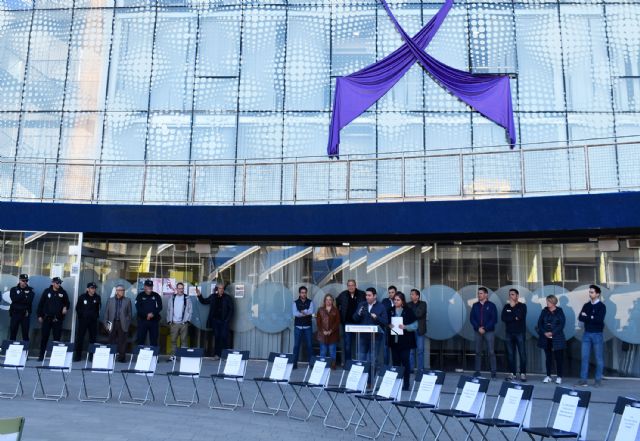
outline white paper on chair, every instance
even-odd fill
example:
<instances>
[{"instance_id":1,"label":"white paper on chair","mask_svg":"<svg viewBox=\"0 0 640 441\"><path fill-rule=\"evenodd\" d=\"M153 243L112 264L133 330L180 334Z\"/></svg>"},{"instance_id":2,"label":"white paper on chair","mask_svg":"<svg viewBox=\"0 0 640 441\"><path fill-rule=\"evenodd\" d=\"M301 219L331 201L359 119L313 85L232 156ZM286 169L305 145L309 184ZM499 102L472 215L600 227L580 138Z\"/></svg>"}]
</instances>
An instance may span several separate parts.
<instances>
[{"instance_id":1,"label":"white paper on chair","mask_svg":"<svg viewBox=\"0 0 640 441\"><path fill-rule=\"evenodd\" d=\"M200 357L180 357L179 371L182 373L191 374L200 374Z\"/></svg>"},{"instance_id":2,"label":"white paper on chair","mask_svg":"<svg viewBox=\"0 0 640 441\"><path fill-rule=\"evenodd\" d=\"M393 326L393 328L391 328L391 334L392 336L397 335L402 335L404 334L403 329L400 328L399 325L403 325L403 318L401 317L391 317L391 323Z\"/></svg>"},{"instance_id":3,"label":"white paper on chair","mask_svg":"<svg viewBox=\"0 0 640 441\"><path fill-rule=\"evenodd\" d=\"M618 430L615 441L636 441L640 440L640 408L630 406L626 406L621 417Z\"/></svg>"},{"instance_id":4,"label":"white paper on chair","mask_svg":"<svg viewBox=\"0 0 640 441\"><path fill-rule=\"evenodd\" d=\"M54 345L52 348L52 350L49 362L49 366L54 367L66 367L67 346L65 345L60 346Z\"/></svg>"},{"instance_id":5,"label":"white paper on chair","mask_svg":"<svg viewBox=\"0 0 640 441\"><path fill-rule=\"evenodd\" d=\"M308 383L314 385L321 385L324 373L327 365L326 361L316 361L308 379Z\"/></svg>"},{"instance_id":6,"label":"white paper on chair","mask_svg":"<svg viewBox=\"0 0 640 441\"><path fill-rule=\"evenodd\" d=\"M393 388L398 375L397 372L390 371L386 371L383 377L380 385L377 392L377 395L387 398L390 398L393 391Z\"/></svg>"},{"instance_id":7,"label":"white paper on chair","mask_svg":"<svg viewBox=\"0 0 640 441\"><path fill-rule=\"evenodd\" d=\"M466 382L460 395L460 397L456 405L456 410L466 412L470 412L477 397L480 385L479 383L470 382Z\"/></svg>"},{"instance_id":8,"label":"white paper on chair","mask_svg":"<svg viewBox=\"0 0 640 441\"><path fill-rule=\"evenodd\" d=\"M24 351L24 346L20 344L10 344L7 349L5 355L4 364L15 366L24 365L24 363L22 359Z\"/></svg>"},{"instance_id":9,"label":"white paper on chair","mask_svg":"<svg viewBox=\"0 0 640 441\"><path fill-rule=\"evenodd\" d=\"M137 357L136 362L134 369L140 371L151 371L151 366L154 355L153 350L149 349L140 349Z\"/></svg>"},{"instance_id":10,"label":"white paper on chair","mask_svg":"<svg viewBox=\"0 0 640 441\"><path fill-rule=\"evenodd\" d=\"M500 412L498 416L498 419L515 422L517 414L524 391L521 389L509 388L504 398Z\"/></svg>"},{"instance_id":11,"label":"white paper on chair","mask_svg":"<svg viewBox=\"0 0 640 441\"><path fill-rule=\"evenodd\" d=\"M19 433L12 433L8 434L0 434L0 441L16 441L18 438Z\"/></svg>"},{"instance_id":12,"label":"white paper on chair","mask_svg":"<svg viewBox=\"0 0 640 441\"><path fill-rule=\"evenodd\" d=\"M273 362L272 369L271 368L270 378L273 380L283 380L285 379L288 361L288 357L276 357Z\"/></svg>"},{"instance_id":13,"label":"white paper on chair","mask_svg":"<svg viewBox=\"0 0 640 441\"><path fill-rule=\"evenodd\" d=\"M434 390L437 379L437 375L423 375L423 376L418 389L415 400L421 403L430 403L431 398Z\"/></svg>"},{"instance_id":14,"label":"white paper on chair","mask_svg":"<svg viewBox=\"0 0 640 441\"><path fill-rule=\"evenodd\" d=\"M554 422L552 427L555 429L561 430L569 432L572 430L577 408L579 401L579 397L565 394L562 397L559 404Z\"/></svg>"},{"instance_id":15,"label":"white paper on chair","mask_svg":"<svg viewBox=\"0 0 640 441\"><path fill-rule=\"evenodd\" d=\"M223 373L224 375L233 376L237 376L241 375L241 370L242 354L238 353L228 353Z\"/></svg>"},{"instance_id":16,"label":"white paper on chair","mask_svg":"<svg viewBox=\"0 0 640 441\"><path fill-rule=\"evenodd\" d=\"M357 390L362 376L364 371L364 365L352 365L350 370L346 381L345 388L351 390Z\"/></svg>"},{"instance_id":17,"label":"white paper on chair","mask_svg":"<svg viewBox=\"0 0 640 441\"><path fill-rule=\"evenodd\" d=\"M97 369L113 369L113 359L111 356L111 352L109 347L96 347L93 357L92 368Z\"/></svg>"}]
</instances>

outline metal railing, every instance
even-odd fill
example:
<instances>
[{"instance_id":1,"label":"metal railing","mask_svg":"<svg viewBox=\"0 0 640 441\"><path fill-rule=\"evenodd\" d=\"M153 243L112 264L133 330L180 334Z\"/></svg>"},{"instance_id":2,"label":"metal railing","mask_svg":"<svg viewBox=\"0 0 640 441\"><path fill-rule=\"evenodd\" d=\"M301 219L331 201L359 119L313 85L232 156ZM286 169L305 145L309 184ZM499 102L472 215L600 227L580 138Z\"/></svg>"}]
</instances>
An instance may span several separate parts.
<instances>
[{"instance_id":1,"label":"metal railing","mask_svg":"<svg viewBox=\"0 0 640 441\"><path fill-rule=\"evenodd\" d=\"M352 157L334 160L328 158L278 159L210 162L102 161L27 159L0 159L0 200L113 204L239 205L260 204L308 204L442 200L532 196L548 194L570 194L632 190L640 188L640 141L588 144L577 146L523 148L516 150L495 149L478 151L437 151L419 154L411 153L373 157Z\"/></svg>"}]
</instances>

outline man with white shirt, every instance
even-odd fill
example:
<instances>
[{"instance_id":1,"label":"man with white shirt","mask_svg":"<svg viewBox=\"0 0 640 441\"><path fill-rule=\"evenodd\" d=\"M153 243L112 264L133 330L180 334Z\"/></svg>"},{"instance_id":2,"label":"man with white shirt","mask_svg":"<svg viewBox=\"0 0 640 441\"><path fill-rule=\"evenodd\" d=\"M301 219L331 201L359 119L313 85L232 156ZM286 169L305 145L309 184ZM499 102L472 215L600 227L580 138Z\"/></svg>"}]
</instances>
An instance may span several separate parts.
<instances>
[{"instance_id":1,"label":"man with white shirt","mask_svg":"<svg viewBox=\"0 0 640 441\"><path fill-rule=\"evenodd\" d=\"M168 361L174 361L178 337L180 337L180 343L182 347L187 346L188 331L192 313L192 304L189 298L184 294L184 284L180 282L176 286L176 290L171 299L169 300L167 310L167 321L170 327L171 347L171 356Z\"/></svg>"},{"instance_id":2,"label":"man with white shirt","mask_svg":"<svg viewBox=\"0 0 640 441\"><path fill-rule=\"evenodd\" d=\"M304 286L299 286L299 297L292 304L292 314L294 317L294 354L293 369L297 369L297 364L299 355L301 340L304 339L306 347L309 363L313 357L312 342L312 317L314 310L314 304L308 297L308 289Z\"/></svg>"}]
</instances>

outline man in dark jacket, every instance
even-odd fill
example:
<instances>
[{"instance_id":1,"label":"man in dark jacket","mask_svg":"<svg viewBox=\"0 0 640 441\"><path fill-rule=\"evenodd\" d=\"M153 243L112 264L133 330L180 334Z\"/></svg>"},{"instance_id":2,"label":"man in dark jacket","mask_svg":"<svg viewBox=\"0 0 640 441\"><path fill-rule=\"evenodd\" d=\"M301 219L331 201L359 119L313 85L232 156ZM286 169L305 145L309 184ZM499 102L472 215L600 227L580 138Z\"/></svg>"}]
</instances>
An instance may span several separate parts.
<instances>
[{"instance_id":1,"label":"man in dark jacket","mask_svg":"<svg viewBox=\"0 0 640 441\"><path fill-rule=\"evenodd\" d=\"M146 280L143 287L143 291L138 293L135 302L137 313L137 344L144 346L148 332L149 336L149 344L152 346L158 346L159 327L160 313L162 309L162 299L159 294L153 291L153 282L150 280Z\"/></svg>"},{"instance_id":2,"label":"man in dark jacket","mask_svg":"<svg viewBox=\"0 0 640 441\"><path fill-rule=\"evenodd\" d=\"M292 314L294 318L294 351L293 369L297 369L297 365L301 342L304 339L307 352L308 361L310 366L313 357L312 340L312 316L315 310L314 305L312 300L308 298L308 291L306 286L299 286L299 297L292 304Z\"/></svg>"},{"instance_id":3,"label":"man in dark jacket","mask_svg":"<svg viewBox=\"0 0 640 441\"><path fill-rule=\"evenodd\" d=\"M601 288L596 285L590 285L588 290L590 301L584 304L578 318L578 320L584 323L584 332L582 340L581 355L581 369L580 380L577 385L584 387L588 385L587 380L588 376L591 347L593 346L596 364L595 377L595 381L594 386L599 387L602 381L604 362L603 354L604 350L604 341L603 337L604 321L606 314L606 307L601 300Z\"/></svg>"},{"instance_id":4,"label":"man in dark jacket","mask_svg":"<svg viewBox=\"0 0 640 441\"><path fill-rule=\"evenodd\" d=\"M230 323L233 317L234 311L234 305L233 300L230 295L225 292L225 288L223 283L220 282L216 284L215 293L206 298L203 297L199 289L196 289L198 299L201 304L209 304L210 306L207 323L207 327L212 328L214 335L215 342L214 351L214 360L218 360L222 354L222 350L229 348L229 339Z\"/></svg>"},{"instance_id":5,"label":"man in dark jacket","mask_svg":"<svg viewBox=\"0 0 640 441\"><path fill-rule=\"evenodd\" d=\"M89 332L89 344L95 343L97 334L98 324L101 306L101 300L100 296L96 294L97 285L93 282L89 282L87 286L86 292L79 297L75 308L78 320L77 327L77 334L75 342L75 352L74 361L79 361L81 358L85 334Z\"/></svg>"},{"instance_id":6,"label":"man in dark jacket","mask_svg":"<svg viewBox=\"0 0 640 441\"><path fill-rule=\"evenodd\" d=\"M62 325L70 304L68 296L65 290L61 287L62 281L59 277L54 277L51 282L51 286L45 289L39 301L37 312L38 320L41 324L41 344L40 348L39 361L43 360L45 355L50 334L53 333L54 342L61 340Z\"/></svg>"},{"instance_id":7,"label":"man in dark jacket","mask_svg":"<svg viewBox=\"0 0 640 441\"><path fill-rule=\"evenodd\" d=\"M379 360L379 355L383 347L383 339L386 334L387 326L390 322L387 309L381 303L377 301L377 293L375 288L371 287L366 289L365 300L359 304L356 311L353 316L353 321L358 324L363 325L378 325L378 332L375 336L375 352L372 347L372 339L369 333L360 333L360 351L358 355L359 360L371 361L371 372L370 381L375 377L375 368Z\"/></svg>"},{"instance_id":8,"label":"man in dark jacket","mask_svg":"<svg viewBox=\"0 0 640 441\"><path fill-rule=\"evenodd\" d=\"M410 292L410 301L406 304L407 308L412 309L418 323L418 327L415 333L416 345L416 350L411 352L411 367L420 370L424 369L424 348L427 328L426 324L427 318L427 305L425 301L420 300L421 296L419 289L412 289Z\"/></svg>"},{"instance_id":9,"label":"man in dark jacket","mask_svg":"<svg viewBox=\"0 0 640 441\"><path fill-rule=\"evenodd\" d=\"M525 343L527 306L519 301L519 291L513 287L509 292L508 302L504 306L501 315L501 320L505 323L506 329L506 340L505 342L510 374L507 378L507 382L513 380L516 376L516 349L519 355L520 367L520 381L527 381L526 372L526 367L527 361Z\"/></svg>"},{"instance_id":10,"label":"man in dark jacket","mask_svg":"<svg viewBox=\"0 0 640 441\"><path fill-rule=\"evenodd\" d=\"M28 274L20 274L19 278L19 282L17 286L11 288L10 293L11 304L9 309L10 321L10 334L9 339L16 340L19 327L21 330L22 340L29 341L29 328L32 311L32 306L35 293L32 288L28 285Z\"/></svg>"},{"instance_id":11,"label":"man in dark jacket","mask_svg":"<svg viewBox=\"0 0 640 441\"><path fill-rule=\"evenodd\" d=\"M483 350L483 342L486 342L488 356L490 364L491 374L492 379L496 379L496 359L494 346L495 340L495 329L497 322L497 308L492 302L488 300L488 289L482 286L478 288L477 294L478 302L473 304L470 315L470 322L475 332L475 371L474 376L480 376L482 348Z\"/></svg>"},{"instance_id":12,"label":"man in dark jacket","mask_svg":"<svg viewBox=\"0 0 640 441\"><path fill-rule=\"evenodd\" d=\"M342 351L343 366L352 359L352 345L355 333L345 333L345 325L354 323L353 316L356 311L359 304L365 300L365 293L357 288L356 280L350 279L347 282L347 290L341 292L336 299L336 303L340 314L341 324L343 335L343 353Z\"/></svg>"}]
</instances>

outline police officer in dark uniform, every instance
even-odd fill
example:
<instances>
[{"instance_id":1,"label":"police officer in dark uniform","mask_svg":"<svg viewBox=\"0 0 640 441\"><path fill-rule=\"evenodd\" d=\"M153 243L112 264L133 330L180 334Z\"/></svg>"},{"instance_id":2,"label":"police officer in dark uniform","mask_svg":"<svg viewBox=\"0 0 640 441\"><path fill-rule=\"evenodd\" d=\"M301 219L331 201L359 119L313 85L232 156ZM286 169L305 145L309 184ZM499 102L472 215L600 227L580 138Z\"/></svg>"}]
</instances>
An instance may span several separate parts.
<instances>
[{"instance_id":1,"label":"police officer in dark uniform","mask_svg":"<svg viewBox=\"0 0 640 441\"><path fill-rule=\"evenodd\" d=\"M159 327L160 313L162 309L162 299L159 294L153 291L153 282L147 279L144 283L144 290L137 295L135 302L137 313L137 345L144 345L148 332L149 336L149 341L151 346L158 346Z\"/></svg>"},{"instance_id":2,"label":"police officer in dark uniform","mask_svg":"<svg viewBox=\"0 0 640 441\"><path fill-rule=\"evenodd\" d=\"M29 327L32 310L32 305L35 294L33 290L28 284L28 274L19 274L19 282L17 286L11 288L10 293L10 297L11 303L9 311L10 317L10 334L9 339L16 340L19 327L21 328L22 335L22 339L28 341L29 339Z\"/></svg>"},{"instance_id":3,"label":"police officer in dark uniform","mask_svg":"<svg viewBox=\"0 0 640 441\"><path fill-rule=\"evenodd\" d=\"M89 332L89 344L95 343L97 334L99 316L101 307L101 298L96 293L97 285L93 282L88 283L86 292L79 297L75 309L77 314L78 322L77 334L75 342L75 352L74 361L80 361L81 358L85 334Z\"/></svg>"},{"instance_id":4,"label":"police officer in dark uniform","mask_svg":"<svg viewBox=\"0 0 640 441\"><path fill-rule=\"evenodd\" d=\"M54 341L61 340L62 325L70 304L68 296L65 290L61 287L62 281L59 277L53 277L51 286L44 290L39 302L37 311L38 321L42 324L41 333L41 341L39 361L43 360L46 352L47 344L52 330Z\"/></svg>"}]
</instances>

